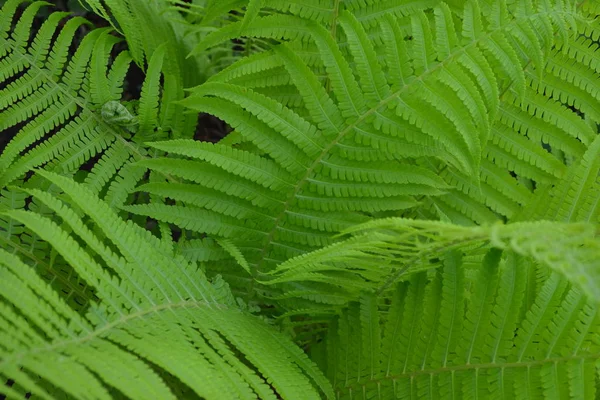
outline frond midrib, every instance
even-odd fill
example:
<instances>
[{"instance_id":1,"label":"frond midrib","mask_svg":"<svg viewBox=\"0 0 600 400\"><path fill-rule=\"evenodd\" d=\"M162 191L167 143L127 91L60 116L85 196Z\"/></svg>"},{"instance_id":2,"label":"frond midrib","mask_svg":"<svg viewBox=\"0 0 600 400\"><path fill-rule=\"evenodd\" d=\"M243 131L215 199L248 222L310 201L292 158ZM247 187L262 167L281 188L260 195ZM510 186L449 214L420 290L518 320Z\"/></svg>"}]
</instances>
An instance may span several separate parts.
<instances>
[{"instance_id":1,"label":"frond midrib","mask_svg":"<svg viewBox=\"0 0 600 400\"><path fill-rule=\"evenodd\" d=\"M65 96L69 98L83 110L88 110L92 114L93 118L97 123L105 128L114 136L119 139L141 157L144 156L138 151L116 131L107 123L103 120L94 112L88 108L84 102L82 102L80 98L72 95L64 87L65 85L58 82L52 78L46 69L39 67L32 59L30 55L26 52L25 53L18 51L19 47L10 46L12 40L4 40L12 50L13 52L17 52L22 58L26 59L30 67L36 69L38 74L44 77L46 82L58 88Z\"/></svg>"},{"instance_id":2,"label":"frond midrib","mask_svg":"<svg viewBox=\"0 0 600 400\"><path fill-rule=\"evenodd\" d=\"M363 392L357 388L364 388L370 385L376 385L381 382L394 381L406 378L411 379L420 376L427 375L431 376L462 371L493 369L501 369L528 368L550 364L558 364L567 363L574 360L584 361L589 360L596 360L600 359L600 353L586 354L582 355L576 354L568 356L547 358L528 361L509 362L503 363L496 362L472 364L466 364L442 367L433 369L421 369L410 372L388 375L384 377L364 380L359 383L355 383L336 390L336 393L340 394L346 392Z\"/></svg>"},{"instance_id":3,"label":"frond midrib","mask_svg":"<svg viewBox=\"0 0 600 400\"><path fill-rule=\"evenodd\" d=\"M25 49L25 52L21 52L19 47L13 46L14 40L3 39L2 41L11 49L11 51L16 53L23 59L27 60L29 67L35 69L39 75L43 76L45 82L56 88L62 92L64 96L74 103L83 110L87 110L96 124L103 127L103 132L112 134L120 143L123 146L129 149L130 153L140 160L149 158L141 153L138 147L134 145L134 142L131 142L125 139L120 132L116 131L113 127L102 119L98 114L87 107L85 102L82 101L80 97L74 96L65 88L65 84L57 81L50 75L47 69L39 67ZM170 176L165 175L168 179L173 179L176 183L178 180Z\"/></svg>"},{"instance_id":4,"label":"frond midrib","mask_svg":"<svg viewBox=\"0 0 600 400\"><path fill-rule=\"evenodd\" d=\"M273 227L267 236L267 242L264 246L261 252L258 260L254 263L255 267L252 274L255 278L260 271L266 256L272 246L273 238L289 208L291 203L302 189L310 176L321 161L339 141L367 118L375 113L397 98L408 89L412 88L414 84L422 81L427 77L450 63L457 57L463 54L470 48L475 46L491 37L494 33L505 31L514 25L518 25L522 21L529 20L542 15L548 15L555 14L560 15L564 14L571 15L570 13L554 11L544 13L540 12L527 15L522 18L514 18L505 25L496 29L488 31L468 44L461 46L450 54L445 60L440 62L432 68L415 77L408 83L395 92L384 98L377 104L371 107L345 128L327 145L313 162L307 169L305 173L297 182L292 193L288 197L284 203L282 211L277 216Z\"/></svg>"},{"instance_id":5,"label":"frond midrib","mask_svg":"<svg viewBox=\"0 0 600 400\"><path fill-rule=\"evenodd\" d=\"M132 320L138 319L142 319L148 315L160 312L169 311L180 309L211 308L230 309L227 305L216 303L210 303L200 300L194 300L192 301L185 301L174 303L158 304L140 311L128 314L99 328L88 332L84 335L71 338L66 340L54 341L50 345L39 348L28 349L22 352L14 353L0 361L0 371L6 365L18 363L20 359L26 358L33 354L53 352L65 347L83 344L99 337L111 330L117 328L121 325L125 325Z\"/></svg>"},{"instance_id":6,"label":"frond midrib","mask_svg":"<svg viewBox=\"0 0 600 400\"><path fill-rule=\"evenodd\" d=\"M38 265L47 265L46 261L39 258L34 255L33 252L29 251L19 243L14 242L0 235L0 240L3 244L0 249L5 249L9 247L15 250L19 253L33 261Z\"/></svg>"}]
</instances>

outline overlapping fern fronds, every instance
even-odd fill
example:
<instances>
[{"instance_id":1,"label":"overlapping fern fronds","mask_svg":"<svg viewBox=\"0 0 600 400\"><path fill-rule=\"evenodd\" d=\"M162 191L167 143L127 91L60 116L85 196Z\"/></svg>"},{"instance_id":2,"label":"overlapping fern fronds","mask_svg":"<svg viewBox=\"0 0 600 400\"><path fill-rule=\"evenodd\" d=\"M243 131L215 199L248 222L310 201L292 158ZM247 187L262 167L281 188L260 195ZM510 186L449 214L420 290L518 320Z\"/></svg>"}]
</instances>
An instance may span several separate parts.
<instances>
[{"instance_id":1,"label":"overlapping fern fronds","mask_svg":"<svg viewBox=\"0 0 600 400\"><path fill-rule=\"evenodd\" d=\"M564 175L570 159L581 157L596 134L595 125L600 122L596 110L600 108L597 65L598 49L593 38L597 23L593 10L582 12L575 2L522 2L508 9L505 2L470 2L452 2L451 8L440 5L423 16L411 11L412 17L396 19L396 47L390 45L390 27L380 22L377 29L372 24L362 23L376 52L357 54L352 50L352 37L341 27L329 31L358 75L362 64L373 65L376 58L384 67L384 72L395 72L384 55L405 47L405 57L391 63L392 67L403 66L404 70L388 75L387 79L409 92L421 80L417 65L430 64L429 75L443 75L447 87L450 79L455 79L469 89L469 97L477 90L487 109L483 109L475 97L467 102L464 92L454 86L448 93L436 92L440 96L457 96L468 105L470 114L463 113L461 121L478 121L477 112L489 111L489 131L480 130L488 140L483 142L481 164L472 166L481 179L473 182L471 172L445 168L447 159L437 166L445 181L453 187L447 194L426 200L427 207L419 212L429 218L437 218L440 212L456 222L491 222L499 218L510 219L529 201L535 185L551 184ZM215 80L235 84L267 95L303 116L307 114L301 94L294 86L288 71L275 54L263 53L246 59L218 75ZM198 45L200 50L236 35L284 38L327 88L331 87L320 50L311 38L310 26L286 15L274 15L255 19L241 33L233 27L216 32ZM450 128L439 125L432 127L397 127L398 131L416 138L420 133L449 132ZM385 149L385 144L366 140L362 141ZM386 127L392 121L385 121L378 130L394 129ZM416 90L416 97L427 95L426 91ZM405 81L415 78L416 82L406 85ZM580 110L580 114L573 112L572 106ZM448 14L454 17L447 24ZM590 6L585 1L582 10Z\"/></svg>"},{"instance_id":2,"label":"overlapping fern fronds","mask_svg":"<svg viewBox=\"0 0 600 400\"><path fill-rule=\"evenodd\" d=\"M169 92L160 87L165 48L158 48L150 59L138 108L122 101L123 83L132 59L127 51L115 51L120 40L108 29L97 29L82 37L83 27L89 28L89 23L80 17L69 18L68 13L52 13L38 30L36 16L49 3L12 0L5 3L0 11L1 28L0 131L10 140L0 153L0 209L22 209L26 203L26 196L5 187L10 184L50 190L48 183L29 174L32 169L38 167L69 175L77 175L92 191L105 198L115 208L126 201L128 185L133 186L144 174L144 170L132 168L129 164L148 155L144 141L166 138L173 124L166 104L171 102ZM22 224L15 220L0 218L0 248L20 256L57 290L65 294L65 300L75 309L85 308L89 301L96 299L94 290L35 233L24 229ZM28 203L30 208L43 215L50 211L36 199Z\"/></svg>"},{"instance_id":3,"label":"overlapping fern fronds","mask_svg":"<svg viewBox=\"0 0 600 400\"><path fill-rule=\"evenodd\" d=\"M141 399L149 395L164 399L177 398L178 394L195 394L208 398L317 398L332 395L330 384L312 362L287 338L259 319L241 308L222 279L216 278L209 282L197 265L172 252L172 247L131 222L122 221L113 210L85 186L51 173L42 173L45 177L64 193L60 198L36 188L25 190L52 210L54 214L47 217L26 209L1 211L2 218L17 221L49 243L79 276L95 289L97 299L81 310L75 310L44 282L34 268L10 253L0 249L0 273L1 277L0 312L0 377L13 383L0 389L11 398L21 398L30 392L41 398L111 398L123 396ZM70 200L70 208L61 198Z\"/></svg>"},{"instance_id":4,"label":"overlapping fern fronds","mask_svg":"<svg viewBox=\"0 0 600 400\"><path fill-rule=\"evenodd\" d=\"M564 224L548 221L472 227L457 226L450 223L393 218L377 220L354 226L344 233L352 236L329 246L291 259L281 264L270 274L267 285L294 284L285 287L286 297L312 300L316 305L321 304L338 307L352 301L357 301L363 292L383 295L400 280L407 280L411 275L430 269L439 267L443 256L452 250L470 251L475 255L491 247L534 260L540 265L560 273L594 303L600 303L600 243L596 226L589 224ZM306 302L296 302L297 308L306 307Z\"/></svg>"},{"instance_id":5,"label":"overlapping fern fronds","mask_svg":"<svg viewBox=\"0 0 600 400\"><path fill-rule=\"evenodd\" d=\"M208 112L226 120L251 147L251 151L232 149L228 144L209 145L182 141L153 144L158 150L189 158L150 160L138 165L183 179L176 184L164 183L142 186L138 190L173 199L187 206L135 205L128 209L190 230L232 239L246 257L254 277L291 257L330 243L332 235L370 214L397 212L419 205L415 211L430 217L438 212L458 223L483 223L514 215L531 198L531 189L518 180L530 178L544 167L546 175L559 174L565 165L540 146L549 130L557 140L550 143L563 152L583 153L594 132L574 115L565 117L559 113L556 121L534 120L520 134L499 123L509 115L504 96L525 106L540 103L527 84L527 69L542 70L555 34L568 39L577 28L577 12L569 2L547 8L544 2L519 9L513 16L503 7L495 7L487 15L469 1L461 15L462 30L448 6L441 4L433 9L431 18L423 12L414 12L410 20L412 40L407 40L399 19L388 13L379 22L379 34L373 39L350 10L339 11L339 34L345 37L346 47L336 44L329 29L305 19L279 15L253 18L244 30L244 35L289 39L271 51L242 60L193 90L183 104L195 111ZM302 53L295 53L308 40L318 51L318 59L305 60ZM283 101L278 91L290 83L295 101ZM546 108L563 110L560 105L543 103ZM248 288L248 280L240 280L240 287ZM545 130L553 124L563 127ZM278 71L286 76L278 81Z\"/></svg>"},{"instance_id":6,"label":"overlapping fern fronds","mask_svg":"<svg viewBox=\"0 0 600 400\"><path fill-rule=\"evenodd\" d=\"M210 68L206 65L200 66L197 58L185 58L192 46L186 36L187 30L180 14L170 9L168 0L138 1L124 0L110 0L106 1L90 0L81 0L113 26L124 38L135 62L144 70L155 50L164 44L166 56L162 71L164 75L163 85L169 106L163 112L171 123L171 128L174 133L175 137L191 137L196 122L193 116L183 114L181 107L175 102L184 97L184 89L202 82L206 79L206 71L202 68Z\"/></svg>"},{"instance_id":7,"label":"overlapping fern fronds","mask_svg":"<svg viewBox=\"0 0 600 400\"><path fill-rule=\"evenodd\" d=\"M47 241L81 278L94 287L97 299L76 311L42 280L35 268L0 248L2 338L0 374L14 383L2 390L15 399L29 392L48 399L62 396L108 398L121 395L142 399L149 393L167 398L194 393L209 398L278 398L318 398L323 395L349 399L357 393L366 398L387 398L430 395L439 398L460 395L507 397L525 391L534 396L553 393L556 386L578 399L595 394L595 366L600 355L597 311L600 244L595 227L588 224L532 223L502 226L468 228L442 223L396 219L373 221L347 230L354 237L284 264L273 274L281 281L320 282L330 286L320 295L337 297L336 286L356 291L329 321L323 343L310 346L317 362L334 387L290 340L247 312L219 276L209 281L197 266L173 251L172 243L157 239L144 229L123 220L84 185L51 173L43 173L59 196L37 189L17 190L32 196L52 211L45 216L30 210L2 210L0 214ZM351 273L370 281L386 264L388 280L378 289L352 285ZM288 315L307 313L300 325L311 326L318 310L299 310ZM565 373L570 383L557 385ZM489 241L493 249L478 245Z\"/></svg>"},{"instance_id":8,"label":"overlapping fern fronds","mask_svg":"<svg viewBox=\"0 0 600 400\"><path fill-rule=\"evenodd\" d=\"M350 229L352 237L328 247L290 260L278 267L271 284L290 284L285 293L297 300L289 303L297 307L281 316L298 334L298 340L310 342L311 354L333 384L337 398L385 399L390 398L552 398L557 395L580 399L595 397L596 391L597 363L600 358L597 273L600 269L600 242L596 225L540 222L480 227L463 227L440 222L389 219L373 221ZM315 346L314 337L322 339Z\"/></svg>"},{"instance_id":9,"label":"overlapping fern fronds","mask_svg":"<svg viewBox=\"0 0 600 400\"><path fill-rule=\"evenodd\" d=\"M443 267L429 272L421 272L396 285L387 302L379 301L374 295L366 294L350 305L327 331L326 340L316 351L326 352L320 365L333 383L337 399L357 398L381 399L396 398L480 398L507 399L564 397L578 399L594 398L597 394L597 363L600 356L598 307L583 296L582 292L553 272L545 281L535 281L539 270L525 258L511 253L502 258L500 251L492 250L470 270L465 268L466 260L459 251L450 252L443 257Z\"/></svg>"},{"instance_id":10,"label":"overlapping fern fronds","mask_svg":"<svg viewBox=\"0 0 600 400\"><path fill-rule=\"evenodd\" d=\"M0 11L0 131L14 128L17 134L0 155L0 378L7 383L0 390L9 398L163 398L372 399L413 398L594 398L598 395L600 268L600 112L600 6L589 0L476 1L310 0L139 1L85 0L92 9L112 24L114 30L96 29L79 39L85 20L54 12L38 30L31 22L45 3L8 0ZM231 136L216 144L189 140L199 111L219 116L235 128ZM132 58L147 74L139 103L121 101L124 79ZM182 88L202 82L220 64L213 53L200 53L214 45L248 55L184 95ZM117 31L123 34L131 51L117 51ZM198 63L213 59L208 70L198 72Z\"/></svg>"},{"instance_id":11,"label":"overlapping fern fronds","mask_svg":"<svg viewBox=\"0 0 600 400\"><path fill-rule=\"evenodd\" d=\"M96 192L102 191L128 162L146 157L147 151L141 142L165 137L176 125L171 104L173 93L160 87L163 53L158 49L149 60L148 76L144 84L138 110L121 102L123 83L132 58L127 51L115 52L115 47L121 40L112 34L110 29L94 29L81 39L78 30L89 23L80 17L69 18L68 13L53 12L36 33L32 27L37 12L48 4L44 2L33 2L23 10L20 6L26 2L19 0L10 0L1 8L2 32L0 91L0 130L5 134L11 129L17 132L0 155L0 185L4 187L39 166L60 172L74 174L85 164L95 158L99 159L87 178ZM122 172L120 180L130 176L130 172ZM134 132L134 141L128 140ZM74 45L77 51L70 54Z\"/></svg>"},{"instance_id":12,"label":"overlapping fern fronds","mask_svg":"<svg viewBox=\"0 0 600 400\"><path fill-rule=\"evenodd\" d=\"M580 159L576 160L566 171L562 179L552 186L547 186L538 191L527 208L520 214L521 219L527 219L531 220L542 219L569 222L588 222L600 224L600 137L597 137Z\"/></svg>"}]
</instances>

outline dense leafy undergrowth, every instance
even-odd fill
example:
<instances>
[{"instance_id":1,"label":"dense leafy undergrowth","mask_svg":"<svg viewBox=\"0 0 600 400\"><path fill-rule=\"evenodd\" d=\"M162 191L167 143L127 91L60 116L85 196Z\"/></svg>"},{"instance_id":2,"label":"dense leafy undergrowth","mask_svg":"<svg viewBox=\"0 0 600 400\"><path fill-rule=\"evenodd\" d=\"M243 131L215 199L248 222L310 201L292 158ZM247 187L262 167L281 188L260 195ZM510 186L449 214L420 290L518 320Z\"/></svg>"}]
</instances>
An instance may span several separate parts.
<instances>
[{"instance_id":1,"label":"dense leafy undergrowth","mask_svg":"<svg viewBox=\"0 0 600 400\"><path fill-rule=\"evenodd\" d=\"M600 49L600 3L589 0L293 0L85 0L70 14L41 1L9 0L0 2L0 369L2 398L87 399L129 398L280 399L381 399L404 398L590 399L597 398L600 379ZM222 140L200 141L206 114L225 122L232 131ZM131 71L144 73L141 85Z\"/></svg>"}]
</instances>

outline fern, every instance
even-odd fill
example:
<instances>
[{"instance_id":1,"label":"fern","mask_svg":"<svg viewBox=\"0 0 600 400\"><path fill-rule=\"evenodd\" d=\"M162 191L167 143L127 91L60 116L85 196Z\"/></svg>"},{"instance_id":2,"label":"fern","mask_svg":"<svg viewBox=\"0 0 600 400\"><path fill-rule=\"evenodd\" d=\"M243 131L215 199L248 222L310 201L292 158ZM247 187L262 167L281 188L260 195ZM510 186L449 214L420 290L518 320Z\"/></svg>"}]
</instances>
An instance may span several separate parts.
<instances>
[{"instance_id":1,"label":"fern","mask_svg":"<svg viewBox=\"0 0 600 400\"><path fill-rule=\"evenodd\" d=\"M484 228L467 228L438 223L397 220L375 221L352 229L353 237L330 247L289 261L281 265L271 283L302 282L305 290L288 290L289 295L313 299L318 303L344 298L346 302L336 307L335 316L326 334L327 345L321 348L320 365L333 383L338 398L428 398L477 397L490 398L553 397L557 388L575 398L593 397L595 387L586 382L585 376L594 376L598 352L595 339L598 327L596 296L578 285L585 282L597 282L594 278L575 277L565 270L555 269L568 275L567 282L555 272L532 286L526 283L547 265L552 268L561 265L580 271L593 271L599 267L597 231L590 225L581 231L567 233L563 229L582 229L572 225L542 223ZM286 313L289 318L303 317L304 326L319 310L314 306ZM573 378L566 384L559 379L566 375ZM314 282L326 284L325 290ZM482 248L480 242L490 242Z\"/></svg>"},{"instance_id":2,"label":"fern","mask_svg":"<svg viewBox=\"0 0 600 400\"><path fill-rule=\"evenodd\" d=\"M525 223L479 227L463 227L437 222L396 219L383 219L352 227L346 231L351 237L319 250L293 258L281 264L271 273L272 277L267 283L273 285L285 282L304 282L305 297L313 299L319 303L327 303L328 298L335 297L338 301L344 297L346 302L357 301L363 292L384 293L399 280L405 280L413 274L439 265L432 261L454 249L462 248L477 249L486 246L513 252L517 255L530 257L539 263L562 274L593 301L600 301L600 289L597 285L600 262L595 226L591 225L564 225L548 222ZM319 295L324 286L328 288L324 297L320 299ZM320 282L312 289L310 282ZM291 289L287 292L294 295Z\"/></svg>"},{"instance_id":3,"label":"fern","mask_svg":"<svg viewBox=\"0 0 600 400\"><path fill-rule=\"evenodd\" d=\"M528 398L546 398L561 394L573 398L589 398L595 395L595 386L588 381L594 374L598 350L595 339L598 326L595 306L586 301L581 292L554 275L533 292L526 285L527 275L535 273L535 266L514 255L501 259L499 251L491 251L486 255L471 278L465 276L460 253L449 253L445 258L443 268L428 273L422 272L397 285L391 295L389 304L378 303L372 295L363 295L360 300L351 304L329 331L325 368L334 385L338 399L359 396L366 398Z\"/></svg>"},{"instance_id":4,"label":"fern","mask_svg":"<svg viewBox=\"0 0 600 400\"><path fill-rule=\"evenodd\" d=\"M600 140L596 138L581 159L571 165L561 180L553 188L549 189L549 193L543 192L550 201L549 207L533 207L535 218L565 221L579 221L600 222L600 212L598 208L598 202L600 191L600 180L598 160L600 149Z\"/></svg>"},{"instance_id":5,"label":"fern","mask_svg":"<svg viewBox=\"0 0 600 400\"><path fill-rule=\"evenodd\" d=\"M33 2L18 19L12 32L7 31L21 1L10 0L2 9L4 25L2 66L5 72L2 76L1 102L3 131L12 127L18 132L3 151L0 160L1 169L0 182L5 186L20 178L30 170L39 166L64 173L74 173L85 163L98 156L100 160L87 179L98 192L112 179L127 162L146 157L147 151L144 147L127 140L131 127L115 116L115 109L126 108L120 101L124 79L131 60L128 52L120 52L109 67L108 62L112 47L120 41L106 29L96 29L84 37L72 57L68 57L69 48L74 40L77 29L88 22L79 17L71 18L61 27L62 20L67 16L63 13L52 13L29 44L32 21L36 13L45 3ZM144 88L154 86L153 92L142 92L142 114L138 117L141 128L137 142L150 139L149 132L163 126L166 133L169 128L169 119L163 115L157 123L158 87L160 76L160 60L156 58L151 61L151 68L158 68L158 72L147 78ZM159 132L159 137L166 138L165 134Z\"/></svg>"},{"instance_id":6,"label":"fern","mask_svg":"<svg viewBox=\"0 0 600 400\"><path fill-rule=\"evenodd\" d=\"M41 1L6 0L0 8L0 366L1 398L196 398L217 399L568 398L597 398L600 279L599 198L600 8L595 1L383 0L224 0L80 1L99 29L80 16L57 12ZM196 141L204 112L222 119L234 130L218 143ZM132 87L131 74L143 74L143 85Z\"/></svg>"},{"instance_id":7,"label":"fern","mask_svg":"<svg viewBox=\"0 0 600 400\"><path fill-rule=\"evenodd\" d=\"M431 206L454 210L479 223L495 221L500 213L511 217L520 207L513 194L524 203L531 196L493 158L479 165L492 130L493 115L503 112L497 97L514 89L526 102L524 64L517 56L532 46L543 54L541 39L521 37L514 27L531 30L538 24L550 24L560 15L576 21L569 5L561 9L524 10L515 18L508 18L501 8L493 10L489 31L483 30L479 11L468 4L463 14L463 36L457 36L450 8L442 5L435 8L433 24L424 13L417 13L410 19L415 42L408 47L397 21L390 14L380 22L381 36L389 44L384 60L376 56L377 47L355 17L348 11L340 12L339 20L348 44L347 53L337 46L325 28L305 20L275 15L249 21L246 34L291 37L291 43L275 47L270 55L256 57L253 64L242 61L217 75L182 102L191 109L220 115L263 154L262 159L243 151L231 151L229 147L180 141L154 144L160 150L202 161L152 160L139 164L201 185L195 190L187 184L141 186L139 190L169 197L190 206L135 205L127 209L178 225L186 229L234 239L247 257L255 277L291 257L331 242L331 233L337 233L369 212L399 212L419 200ZM282 65L303 101L300 106L287 106L251 87L230 83L236 75L269 70ZM294 51L298 32L305 41L308 34L317 48L328 79L324 83ZM551 163L532 145L531 164ZM216 201L216 191L237 197L224 203ZM582 150L584 145L572 137L574 149ZM568 34L561 25L556 32ZM503 193L495 184L502 181ZM249 173L259 169L268 173ZM204 170L202 177L195 170Z\"/></svg>"},{"instance_id":8,"label":"fern","mask_svg":"<svg viewBox=\"0 0 600 400\"><path fill-rule=\"evenodd\" d=\"M63 221L62 227L51 220L31 211L13 210L2 214L22 223L52 244L78 274L97 289L99 302L89 306L84 317L78 314L61 299L26 265L13 255L2 250L3 314L1 375L16 382L16 388L9 393L18 397L19 387L25 387L40 396L50 398L63 393L78 399L91 389L96 397L108 397L119 393L138 399L149 393L165 398L175 398L174 392L185 385L201 396L240 398L276 398L275 393L291 398L300 394L315 398L320 389L329 396L331 390L328 383L310 361L286 339L257 318L240 311L225 283L218 278L209 283L198 268L170 252L165 245L137 226L121 221L107 205L99 202L90 190L57 175L45 173L46 177L68 195L73 202L99 229L98 233L92 232L72 208L66 206L57 198L36 189L27 190L49 206ZM168 370L179 380L166 382L154 371L151 364ZM115 373L106 367L116 360L128 364L128 372ZM67 227L87 244L85 249L66 231ZM271 337L268 347L256 346L265 336ZM234 354L239 351L250 364L243 364ZM77 378L69 380L57 381L64 374ZM262 377L268 375L268 384Z\"/></svg>"},{"instance_id":9,"label":"fern","mask_svg":"<svg viewBox=\"0 0 600 400\"><path fill-rule=\"evenodd\" d=\"M530 197L524 191L523 182L549 183L563 175L569 157L581 157L594 135L594 124L598 123L594 110L598 108L597 85L591 53L587 46L575 46L567 59L562 53L563 41L586 41L590 30L590 21L579 22L577 11L568 4L554 8L541 1L538 5L519 7L511 17L500 2L497 7L474 8L468 2L462 16L464 42L471 35L477 34L480 38L462 44L454 54L469 50L457 60L459 65L475 83L469 90L479 90L489 110L498 112L498 119L490 118L489 138L481 147L485 157L478 170L482 178L480 182L468 182L474 173L446 170L447 160L440 166L449 184L457 188L447 195L431 200L428 216L435 217L439 208L456 221L474 220L480 223L493 221L499 217L512 218ZM220 80L248 87L270 96L300 113L306 113L298 94L288 95L290 79L282 68L282 62L267 53L243 61L220 74ZM388 78L394 83L412 77L411 63L417 60L410 50L411 45L420 41L414 48L436 50L439 62L448 53L442 46L439 51L431 46L448 44L448 38L457 37L458 23L454 29L444 22L449 14L441 5L433 14L436 29L430 32L413 18L410 29L401 18L395 36L402 39L408 34L414 35L412 41L396 40L408 55L390 65L404 66ZM246 29L245 35L278 37L282 35L293 40L290 44L312 68L317 69L322 80L322 68L315 60L316 46L308 44L309 34L304 24L283 16L270 16ZM375 54L390 54L390 28L384 24L379 31L372 33ZM577 78L577 99L587 99L582 102L587 122L567 107L573 104L574 70L583 78ZM200 45L199 50L236 32L233 28L217 33ZM445 74L456 74L455 57L448 56L448 61L441 63ZM349 48L348 39L337 32L340 51ZM402 127L399 132L410 132L413 137L425 128L413 129ZM472 112L477 107L470 103L471 115L463 120L476 120ZM552 30L557 32L556 48L552 48L553 42ZM568 61L570 73L558 66ZM424 65L423 53L419 52L419 65ZM507 190L521 194L517 198L507 194ZM500 72L505 65L504 73L493 74L490 67ZM542 146L541 142L550 144L550 151ZM353 62L360 59L349 53ZM379 150L385 144L374 143ZM517 175L519 180L511 178L510 174ZM479 51L471 50L474 43ZM542 38L538 32L547 32ZM464 77L459 82L469 82ZM381 64L384 57L378 56Z\"/></svg>"}]
</instances>

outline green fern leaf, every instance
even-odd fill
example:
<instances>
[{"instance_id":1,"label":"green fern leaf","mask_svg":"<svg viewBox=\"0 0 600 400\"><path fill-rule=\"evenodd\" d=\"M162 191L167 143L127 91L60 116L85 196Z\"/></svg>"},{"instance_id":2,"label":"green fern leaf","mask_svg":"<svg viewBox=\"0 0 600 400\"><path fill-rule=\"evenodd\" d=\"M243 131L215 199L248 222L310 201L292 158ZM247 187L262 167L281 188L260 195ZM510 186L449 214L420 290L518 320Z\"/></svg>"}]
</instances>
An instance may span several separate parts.
<instances>
[{"instance_id":1,"label":"green fern leaf","mask_svg":"<svg viewBox=\"0 0 600 400\"><path fill-rule=\"evenodd\" d=\"M469 271L458 253L444 255L445 265L442 271L421 272L400 283L386 296L378 301L375 295L363 295L359 303L350 303L345 311L341 312L328 331L327 368L336 373L332 378L338 398L350 398L357 392L368 398L403 398L414 397L451 398L456 397L519 398L524 394L535 397L554 396L559 392L566 394L595 393L594 379L597 348L592 342L598 328L597 310L578 291L567 284L556 275L552 275L538 293L528 293L524 283L525 271L535 267L517 256L500 257L498 252L488 253L475 279L459 276ZM369 350L382 357L374 371L368 368L368 361L361 355L368 343L380 343ZM559 338L570 336L577 337L570 345L560 350L554 345ZM524 300L533 294L534 304L529 308ZM573 376L574 381L565 382L560 372ZM527 311L522 318L517 311L521 306ZM380 334L379 342L371 337L376 332ZM377 304L375 308L366 308L364 304ZM457 284L461 279L468 281L467 285ZM490 281L481 280L483 276L489 277Z\"/></svg>"},{"instance_id":2,"label":"green fern leaf","mask_svg":"<svg viewBox=\"0 0 600 400\"><path fill-rule=\"evenodd\" d=\"M41 173L70 196L74 209L46 192L34 189L28 191L53 209L64 222L60 225L32 211L15 210L2 213L23 223L49 241L83 278L97 289L99 302L91 305L84 316L77 314L34 271L15 256L3 250L0 260L4 296L2 303L4 325L0 329L6 341L1 352L0 376L17 382L14 393L23 389L50 398L61 393L77 397L92 395L107 398L111 387L129 397L138 398L149 390L165 398L176 398L171 389L156 372L156 368L167 370L200 396L215 398L224 395L236 398L266 398L307 396L313 398L332 395L329 384L302 352L293 346L288 339L257 319L239 310L226 285L208 282L201 272L143 229L124 221L82 185L54 174ZM78 208L97 225L98 231L93 233L75 212ZM75 239L75 234L87 243L88 247L81 247ZM244 355L246 363L236 356L237 351ZM22 341L18 337L27 337L32 340ZM49 366L61 364L60 370ZM32 379L30 372L41 378Z\"/></svg>"},{"instance_id":3,"label":"green fern leaf","mask_svg":"<svg viewBox=\"0 0 600 400\"><path fill-rule=\"evenodd\" d=\"M464 227L438 222L385 219L360 224L346 230L352 236L322 249L293 258L281 264L271 273L272 279L264 283L271 285L302 282L308 290L311 282L319 282L314 291L321 290L321 283L327 282L331 292L342 294L348 299L358 300L361 291L374 291L382 294L396 281L412 274L432 267L429 260L439 257L439 253L463 246L489 245L494 248L513 251L517 254L530 257L540 263L562 274L571 282L582 290L593 301L600 299L600 291L594 277L600 267L598 260L598 243L594 225L567 225L549 222L525 223L510 225L495 225L484 227ZM336 284L341 277L347 282L342 288Z\"/></svg>"}]
</instances>

